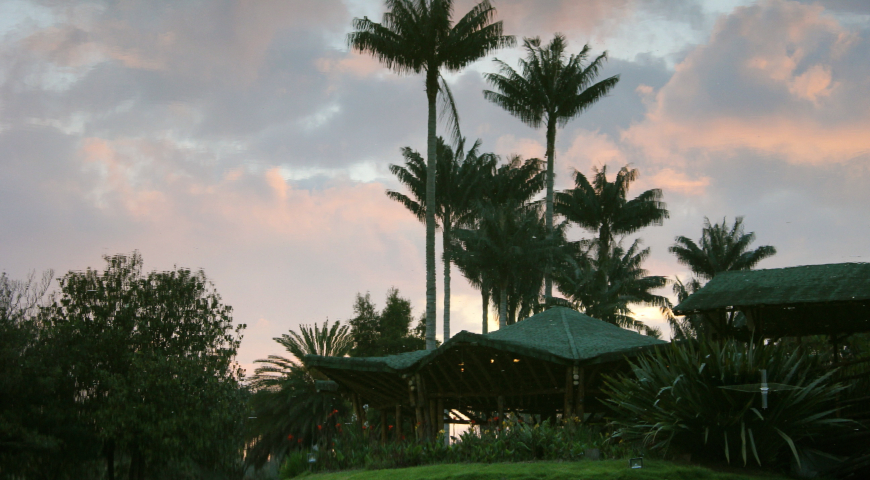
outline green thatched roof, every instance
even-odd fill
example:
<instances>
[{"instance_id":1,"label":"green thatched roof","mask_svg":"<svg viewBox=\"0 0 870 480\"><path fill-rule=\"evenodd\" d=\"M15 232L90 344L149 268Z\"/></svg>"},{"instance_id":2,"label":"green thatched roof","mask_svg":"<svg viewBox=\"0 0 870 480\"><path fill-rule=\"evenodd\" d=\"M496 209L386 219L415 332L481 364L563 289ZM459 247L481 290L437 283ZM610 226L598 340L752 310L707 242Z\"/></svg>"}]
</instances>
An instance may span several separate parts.
<instances>
[{"instance_id":1,"label":"green thatched roof","mask_svg":"<svg viewBox=\"0 0 870 480\"><path fill-rule=\"evenodd\" d=\"M462 331L435 350L425 350L383 357L369 357L363 358L306 356L306 362L314 367L375 372L394 372L416 370L453 347L471 343L555 363L572 363L588 361L604 356L627 354L643 348L662 344L666 342L612 325L565 307L554 307L514 324L484 335Z\"/></svg>"},{"instance_id":2,"label":"green thatched roof","mask_svg":"<svg viewBox=\"0 0 870 480\"><path fill-rule=\"evenodd\" d=\"M843 263L841 264L813 265L761 270L725 272L717 275L701 289L674 308L675 313L682 315L730 307L764 306L860 302L870 300L870 263Z\"/></svg>"}]
</instances>

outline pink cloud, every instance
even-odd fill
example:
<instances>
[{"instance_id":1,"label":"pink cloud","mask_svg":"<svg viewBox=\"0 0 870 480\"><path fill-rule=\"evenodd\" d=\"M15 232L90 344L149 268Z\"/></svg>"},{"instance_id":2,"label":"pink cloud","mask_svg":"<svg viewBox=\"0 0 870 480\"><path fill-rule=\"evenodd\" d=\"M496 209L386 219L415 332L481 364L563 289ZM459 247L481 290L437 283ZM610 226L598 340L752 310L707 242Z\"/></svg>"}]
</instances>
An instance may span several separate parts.
<instances>
[{"instance_id":1,"label":"pink cloud","mask_svg":"<svg viewBox=\"0 0 870 480\"><path fill-rule=\"evenodd\" d=\"M719 21L708 44L697 48L679 65L670 81L660 89L651 102L644 120L634 124L623 132L623 140L642 149L648 157L660 163L681 166L690 158L702 158L714 152L733 153L743 149L784 157L790 162L815 164L846 161L870 152L870 118L861 71L851 67L866 52L868 38L862 39L825 13L821 7L804 5L783 0L772 0L759 5L737 8L733 14Z\"/></svg>"}]
</instances>

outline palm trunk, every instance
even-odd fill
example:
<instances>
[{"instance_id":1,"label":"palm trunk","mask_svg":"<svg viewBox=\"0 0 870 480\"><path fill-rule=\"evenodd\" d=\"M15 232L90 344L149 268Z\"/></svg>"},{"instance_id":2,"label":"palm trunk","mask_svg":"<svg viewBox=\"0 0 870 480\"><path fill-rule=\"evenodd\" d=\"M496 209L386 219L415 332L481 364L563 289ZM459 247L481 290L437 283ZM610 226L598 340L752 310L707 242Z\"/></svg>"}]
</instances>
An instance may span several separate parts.
<instances>
[{"instance_id":1,"label":"palm trunk","mask_svg":"<svg viewBox=\"0 0 870 480\"><path fill-rule=\"evenodd\" d=\"M435 243L436 177L436 101L438 88L437 81L438 70L430 67L426 75L426 91L428 102L427 169L427 177L425 206L426 212L426 338L426 346L428 350L435 349L436 316L437 312L436 303Z\"/></svg>"},{"instance_id":2,"label":"palm trunk","mask_svg":"<svg viewBox=\"0 0 870 480\"><path fill-rule=\"evenodd\" d=\"M451 256L450 244L451 238L451 230L450 226L451 218L445 216L444 221L442 237L443 243L444 271L444 287L443 340L445 343L450 337L450 308Z\"/></svg>"},{"instance_id":3,"label":"palm trunk","mask_svg":"<svg viewBox=\"0 0 870 480\"><path fill-rule=\"evenodd\" d=\"M490 297L490 293L484 282L482 284L481 288L482 302L482 333L487 335L488 331L488 313Z\"/></svg>"},{"instance_id":4,"label":"palm trunk","mask_svg":"<svg viewBox=\"0 0 870 480\"><path fill-rule=\"evenodd\" d=\"M507 289L506 285L502 285L499 292L500 297L499 306L499 329L504 328L507 324Z\"/></svg>"},{"instance_id":5,"label":"palm trunk","mask_svg":"<svg viewBox=\"0 0 870 480\"><path fill-rule=\"evenodd\" d=\"M545 215L548 238L551 242L553 238L554 182L554 168L556 125L556 120L551 116L548 117L546 138L547 144L547 149L546 153L547 159L546 194L546 210ZM553 263L552 254L550 253L547 258L547 264L545 268L545 300L549 300L552 296L552 271Z\"/></svg>"}]
</instances>

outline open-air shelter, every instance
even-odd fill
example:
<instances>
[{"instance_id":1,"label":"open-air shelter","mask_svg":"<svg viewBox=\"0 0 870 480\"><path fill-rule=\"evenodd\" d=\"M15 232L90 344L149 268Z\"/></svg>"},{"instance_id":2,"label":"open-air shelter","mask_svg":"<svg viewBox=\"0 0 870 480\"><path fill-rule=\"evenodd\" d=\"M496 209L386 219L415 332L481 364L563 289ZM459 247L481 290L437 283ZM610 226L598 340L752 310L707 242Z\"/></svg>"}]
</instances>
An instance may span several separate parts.
<instances>
[{"instance_id":1,"label":"open-air shelter","mask_svg":"<svg viewBox=\"0 0 870 480\"><path fill-rule=\"evenodd\" d=\"M367 404L384 412L394 406L400 419L403 409L410 409L429 435L443 429L445 418L439 411L454 410L471 419L484 420L491 413L502 417L507 412L538 414L547 419L560 413L565 417L582 417L602 409L598 396L602 372L614 373L627 366L626 358L666 342L612 325L565 307L554 307L517 323L487 334L462 331L436 349L412 352L392 356L363 358L306 356L305 363L326 375L353 399L357 414L362 418L364 413L360 405Z\"/></svg>"}]
</instances>

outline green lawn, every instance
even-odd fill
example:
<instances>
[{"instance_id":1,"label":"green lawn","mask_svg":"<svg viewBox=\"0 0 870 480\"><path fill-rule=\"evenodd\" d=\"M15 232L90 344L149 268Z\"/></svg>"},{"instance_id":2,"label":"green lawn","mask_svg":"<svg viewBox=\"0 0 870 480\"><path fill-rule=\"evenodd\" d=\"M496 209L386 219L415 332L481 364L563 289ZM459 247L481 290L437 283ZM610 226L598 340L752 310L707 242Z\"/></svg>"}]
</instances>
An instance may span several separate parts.
<instances>
[{"instance_id":1,"label":"green lawn","mask_svg":"<svg viewBox=\"0 0 870 480\"><path fill-rule=\"evenodd\" d=\"M380 470L359 470L303 476L307 480L424 480L458 479L465 480L537 479L555 480L600 479L612 480L623 479L686 480L702 479L715 480L786 479L787 477L772 475L752 475L720 472L696 466L683 465L662 461L646 461L643 469L629 469L627 461L550 462L481 464L447 464L400 469Z\"/></svg>"}]
</instances>

